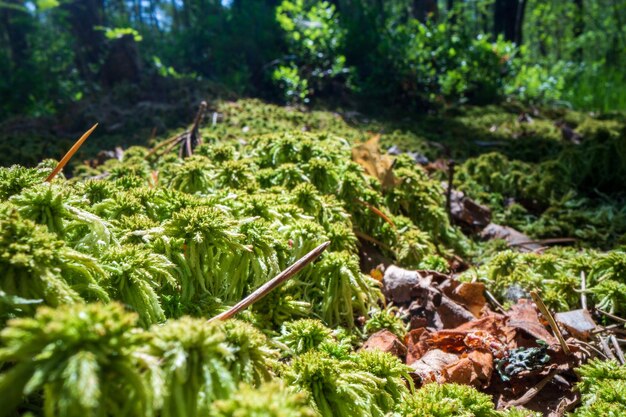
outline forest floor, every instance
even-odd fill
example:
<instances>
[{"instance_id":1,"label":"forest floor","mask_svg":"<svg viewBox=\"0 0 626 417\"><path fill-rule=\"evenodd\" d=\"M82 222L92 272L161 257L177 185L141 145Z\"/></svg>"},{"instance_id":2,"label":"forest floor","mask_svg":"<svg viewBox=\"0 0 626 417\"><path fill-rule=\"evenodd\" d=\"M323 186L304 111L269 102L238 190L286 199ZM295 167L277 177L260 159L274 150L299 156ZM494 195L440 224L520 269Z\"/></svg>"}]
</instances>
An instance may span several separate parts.
<instances>
[{"instance_id":1,"label":"forest floor","mask_svg":"<svg viewBox=\"0 0 626 417\"><path fill-rule=\"evenodd\" d=\"M194 119L197 96L175 108L147 102L131 110L100 114L96 109L85 114L101 124L74 159L71 184L96 179L110 179L131 194L135 177L194 194L202 184L250 193L256 188L290 198L324 227L333 245L343 237L327 223L333 206L325 198L337 198L353 220L361 272L380 284L384 298L376 309L354 315L363 339L354 344L363 350L378 348L396 355L412 369L411 376L419 386L429 381L468 384L491 396L497 409L524 407L546 415L561 416L577 407L581 416L616 409L626 397L609 398L602 381L616 379L626 384L626 367L608 371L594 361L588 368L578 368L592 358L614 359L624 365L622 320L626 307L626 114L596 115L561 109L530 108L516 104L450 108L436 115L393 117L348 111L304 111L251 99L210 102L197 134L204 144L184 164L173 160L179 146L162 153L153 146L188 132ZM50 120L31 121L14 119L0 125L0 166L19 163L30 167L47 158L58 159L73 144L79 126L46 126ZM330 166L317 173L304 157L310 140L314 155L324 149L351 147L352 161L334 175ZM123 229L127 226L114 214L126 209L120 203L96 204L95 213ZM358 165L370 178L365 189L349 194L344 185ZM313 306L312 315L331 327L341 324L347 314L342 309L336 318L322 307ZM192 163L211 172L208 176L190 171ZM138 117L145 118L132 129L125 125ZM318 188L314 193L300 183L311 182ZM598 389L590 388L589 378L598 378ZM226 169L220 160L234 162ZM328 147L317 149L316 140Z\"/></svg>"}]
</instances>

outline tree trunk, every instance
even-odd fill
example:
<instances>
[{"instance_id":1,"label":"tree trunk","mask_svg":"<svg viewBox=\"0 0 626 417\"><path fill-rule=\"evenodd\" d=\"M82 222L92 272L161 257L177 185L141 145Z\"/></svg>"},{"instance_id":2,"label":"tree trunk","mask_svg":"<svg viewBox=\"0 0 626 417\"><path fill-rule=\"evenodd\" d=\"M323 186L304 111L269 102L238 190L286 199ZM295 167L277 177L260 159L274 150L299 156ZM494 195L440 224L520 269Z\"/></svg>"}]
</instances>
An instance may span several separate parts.
<instances>
[{"instance_id":1,"label":"tree trunk","mask_svg":"<svg viewBox=\"0 0 626 417\"><path fill-rule=\"evenodd\" d=\"M577 40L581 37L584 32L584 4L583 0L573 0L576 7L574 14L574 21L573 34L575 39ZM575 59L580 62L583 58L583 50L581 45L577 45L574 55Z\"/></svg>"},{"instance_id":2,"label":"tree trunk","mask_svg":"<svg viewBox=\"0 0 626 417\"><path fill-rule=\"evenodd\" d=\"M518 0L515 25L515 34L514 41L518 46L522 45L523 37L523 26L526 6L527 4L527 0Z\"/></svg>"},{"instance_id":3,"label":"tree trunk","mask_svg":"<svg viewBox=\"0 0 626 417\"><path fill-rule=\"evenodd\" d=\"M103 5L101 0L76 0L61 4L62 7L67 13L69 23L76 42L76 59L77 67L83 78L87 80L93 80L95 75L93 68L99 66L104 47L105 39L102 31L96 30L96 26L104 26L104 14Z\"/></svg>"},{"instance_id":4,"label":"tree trunk","mask_svg":"<svg viewBox=\"0 0 626 417\"><path fill-rule=\"evenodd\" d=\"M29 54L28 53L29 48L27 38L27 34L32 25L31 18L28 13L7 7L0 10L0 14L2 23L9 48L11 61L15 67L19 67L24 64ZM7 4L18 6L24 6L23 1L19 0L8 0Z\"/></svg>"},{"instance_id":5,"label":"tree trunk","mask_svg":"<svg viewBox=\"0 0 626 417\"><path fill-rule=\"evenodd\" d=\"M516 37L516 26L518 11L518 0L496 0L494 6L494 32L495 36L503 35L505 40L514 42Z\"/></svg>"},{"instance_id":6,"label":"tree trunk","mask_svg":"<svg viewBox=\"0 0 626 417\"><path fill-rule=\"evenodd\" d=\"M412 11L413 17L424 23L428 20L438 20L438 9L437 0L413 0Z\"/></svg>"}]
</instances>

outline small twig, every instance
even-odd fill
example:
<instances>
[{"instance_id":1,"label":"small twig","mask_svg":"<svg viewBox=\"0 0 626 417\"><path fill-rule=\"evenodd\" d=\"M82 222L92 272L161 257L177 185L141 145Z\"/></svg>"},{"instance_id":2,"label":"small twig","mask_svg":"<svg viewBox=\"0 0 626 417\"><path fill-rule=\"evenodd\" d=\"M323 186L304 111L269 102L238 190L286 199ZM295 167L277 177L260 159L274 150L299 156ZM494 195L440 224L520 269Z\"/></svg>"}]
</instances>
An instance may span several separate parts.
<instances>
[{"instance_id":1,"label":"small twig","mask_svg":"<svg viewBox=\"0 0 626 417\"><path fill-rule=\"evenodd\" d=\"M621 323L626 323L626 319L624 319L615 315L598 308L596 308L597 311L606 316L612 319Z\"/></svg>"},{"instance_id":2,"label":"small twig","mask_svg":"<svg viewBox=\"0 0 626 417\"><path fill-rule=\"evenodd\" d=\"M576 344L582 345L592 350L600 356L606 358L604 359L608 359L604 353L599 349L591 344L584 342L580 340L576 340Z\"/></svg>"},{"instance_id":3,"label":"small twig","mask_svg":"<svg viewBox=\"0 0 626 417\"><path fill-rule=\"evenodd\" d=\"M184 138L187 133L187 131L183 132L170 138L155 145L153 149L145 156L145 159L148 159L153 155L162 147L172 143L179 143L180 140L184 139Z\"/></svg>"},{"instance_id":4,"label":"small twig","mask_svg":"<svg viewBox=\"0 0 626 417\"><path fill-rule=\"evenodd\" d=\"M446 211L448 215L450 222L452 222L451 203L451 197L454 178L455 168L455 164L454 160L450 160L448 164L448 187L446 191Z\"/></svg>"},{"instance_id":5,"label":"small twig","mask_svg":"<svg viewBox=\"0 0 626 417\"><path fill-rule=\"evenodd\" d=\"M180 158L188 157L192 155L194 150L198 145L202 144L202 139L200 134L199 136L199 126L203 119L207 106L207 102L203 100L200 104L193 123L192 127L189 131L189 133L185 138L184 142L181 147L180 154Z\"/></svg>"},{"instance_id":6,"label":"small twig","mask_svg":"<svg viewBox=\"0 0 626 417\"><path fill-rule=\"evenodd\" d=\"M617 357L619 361L622 365L626 364L626 359L620 346L615 335L612 335L608 337L615 351Z\"/></svg>"},{"instance_id":7,"label":"small twig","mask_svg":"<svg viewBox=\"0 0 626 417\"><path fill-rule=\"evenodd\" d=\"M571 401L565 398L560 401L555 411L549 414L551 416L562 417L568 412L572 410L580 401L580 394L575 392L575 396Z\"/></svg>"},{"instance_id":8,"label":"small twig","mask_svg":"<svg viewBox=\"0 0 626 417\"><path fill-rule=\"evenodd\" d=\"M395 252L388 246L386 245L382 242L366 234L355 229L353 229L354 234L358 237L357 238L361 239L378 246L380 248L386 250L391 253L395 256Z\"/></svg>"},{"instance_id":9,"label":"small twig","mask_svg":"<svg viewBox=\"0 0 626 417\"><path fill-rule=\"evenodd\" d=\"M507 406L522 406L526 404L534 398L556 375L560 371L556 370L553 370L537 384L531 388L521 397L519 399L508 402Z\"/></svg>"},{"instance_id":10,"label":"small twig","mask_svg":"<svg viewBox=\"0 0 626 417\"><path fill-rule=\"evenodd\" d=\"M62 170L72 157L78 150L85 141L97 127L99 123L97 123L82 135L74 144L70 149L63 157L54 169L45 180L45 182L49 182L53 180L58 173Z\"/></svg>"},{"instance_id":11,"label":"small twig","mask_svg":"<svg viewBox=\"0 0 626 417\"><path fill-rule=\"evenodd\" d=\"M600 344L602 348L602 350L607 358L611 360L617 360L608 343L606 338L600 337Z\"/></svg>"},{"instance_id":12,"label":"small twig","mask_svg":"<svg viewBox=\"0 0 626 417\"><path fill-rule=\"evenodd\" d=\"M503 306L499 303L495 297L490 291L486 290L485 289L485 294L487 298L501 313L506 314L506 312Z\"/></svg>"},{"instance_id":13,"label":"small twig","mask_svg":"<svg viewBox=\"0 0 626 417\"><path fill-rule=\"evenodd\" d=\"M547 245L551 244L564 243L574 243L578 240L575 238L550 238L552 239L534 240L529 240L523 241L513 242L509 244L510 247L519 246L524 246L538 244Z\"/></svg>"},{"instance_id":14,"label":"small twig","mask_svg":"<svg viewBox=\"0 0 626 417\"><path fill-rule=\"evenodd\" d=\"M329 241L323 243L308 253L268 282L264 284L244 299L228 310L208 320L210 322L221 320L226 320L232 317L252 304L258 301L264 297L278 286L292 277L322 254L326 248L330 245Z\"/></svg>"},{"instance_id":15,"label":"small twig","mask_svg":"<svg viewBox=\"0 0 626 417\"><path fill-rule=\"evenodd\" d=\"M581 271L580 275L581 277L581 305L582 309L586 310L587 308L586 288L586 275L584 271Z\"/></svg>"},{"instance_id":16,"label":"small twig","mask_svg":"<svg viewBox=\"0 0 626 417\"><path fill-rule=\"evenodd\" d=\"M375 214L381 218L395 229L396 229L396 227L393 221L385 214L379 209L372 205L364 201L359 199L355 199L356 202L366 207Z\"/></svg>"},{"instance_id":17,"label":"small twig","mask_svg":"<svg viewBox=\"0 0 626 417\"><path fill-rule=\"evenodd\" d=\"M591 331L591 334L597 334L606 332L612 330L614 330L622 326L619 324L611 324L613 325L604 326L600 326L597 328Z\"/></svg>"},{"instance_id":18,"label":"small twig","mask_svg":"<svg viewBox=\"0 0 626 417\"><path fill-rule=\"evenodd\" d=\"M570 355L570 350L565 340L562 335L559 327L554 318L545 305L540 297L536 291L531 291L530 293L533 300L541 312L548 321L548 322L559 342L563 350L566 355Z\"/></svg>"}]
</instances>

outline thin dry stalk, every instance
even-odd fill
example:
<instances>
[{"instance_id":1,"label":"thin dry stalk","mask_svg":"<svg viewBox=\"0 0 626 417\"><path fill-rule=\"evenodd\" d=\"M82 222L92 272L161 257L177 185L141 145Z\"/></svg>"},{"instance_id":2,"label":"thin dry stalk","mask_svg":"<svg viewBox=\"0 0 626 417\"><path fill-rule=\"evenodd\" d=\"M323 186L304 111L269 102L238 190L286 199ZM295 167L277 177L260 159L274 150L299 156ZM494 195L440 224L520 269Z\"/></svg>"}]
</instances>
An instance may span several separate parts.
<instances>
[{"instance_id":1,"label":"thin dry stalk","mask_svg":"<svg viewBox=\"0 0 626 417\"><path fill-rule=\"evenodd\" d=\"M619 361L622 365L626 364L626 359L620 346L615 335L610 335L609 338L617 357Z\"/></svg>"},{"instance_id":2,"label":"thin dry stalk","mask_svg":"<svg viewBox=\"0 0 626 417\"><path fill-rule=\"evenodd\" d=\"M581 271L580 275L581 277L581 305L582 309L586 310L587 308L586 287L586 275L584 271Z\"/></svg>"},{"instance_id":3,"label":"thin dry stalk","mask_svg":"<svg viewBox=\"0 0 626 417\"><path fill-rule=\"evenodd\" d=\"M486 290L485 289L485 294L489 302L491 302L495 308L501 312L501 313L506 314L506 312L503 306L499 303L495 297L490 291Z\"/></svg>"},{"instance_id":4,"label":"thin dry stalk","mask_svg":"<svg viewBox=\"0 0 626 417\"><path fill-rule=\"evenodd\" d=\"M281 284L295 275L305 267L319 257L330 244L330 241L327 241L315 248L271 280L267 282L234 306L228 310L208 320L210 322L221 320L226 320L232 317L252 304L260 300Z\"/></svg>"},{"instance_id":5,"label":"thin dry stalk","mask_svg":"<svg viewBox=\"0 0 626 417\"><path fill-rule=\"evenodd\" d=\"M372 205L366 202L359 199L355 200L360 204L366 207L375 214L380 217L391 226L396 230L396 226L392 220L385 214L379 209Z\"/></svg>"},{"instance_id":6,"label":"thin dry stalk","mask_svg":"<svg viewBox=\"0 0 626 417\"><path fill-rule=\"evenodd\" d=\"M448 164L448 186L446 192L446 211L448 215L450 222L452 222L451 201L453 183L454 179L455 169L455 160L450 160Z\"/></svg>"},{"instance_id":7,"label":"thin dry stalk","mask_svg":"<svg viewBox=\"0 0 626 417\"><path fill-rule=\"evenodd\" d=\"M617 360L617 359L615 355L611 349L608 343L607 339L608 338L600 337L600 344L605 355L609 360Z\"/></svg>"},{"instance_id":8,"label":"thin dry stalk","mask_svg":"<svg viewBox=\"0 0 626 417\"><path fill-rule=\"evenodd\" d=\"M615 315L598 308L596 308L597 311L606 316L612 319L621 323L626 323L626 319L624 319Z\"/></svg>"},{"instance_id":9,"label":"thin dry stalk","mask_svg":"<svg viewBox=\"0 0 626 417\"><path fill-rule=\"evenodd\" d=\"M559 371L558 370L554 370L545 377L537 384L533 387L528 390L524 395L516 400L510 401L507 405L512 407L517 406L522 406L526 404L530 401L556 376Z\"/></svg>"},{"instance_id":10,"label":"thin dry stalk","mask_svg":"<svg viewBox=\"0 0 626 417\"><path fill-rule=\"evenodd\" d=\"M63 157L54 169L45 180L45 182L51 182L56 176L65 166L86 140L96 128L99 124L97 123L83 134L74 144L70 149Z\"/></svg>"},{"instance_id":11,"label":"thin dry stalk","mask_svg":"<svg viewBox=\"0 0 626 417\"><path fill-rule=\"evenodd\" d=\"M145 156L145 159L148 159L153 155L161 148L165 146L173 143L175 144L180 143L180 141L184 138L187 133L187 131L186 131L182 133L174 136L166 140L161 142L154 146L152 150Z\"/></svg>"},{"instance_id":12,"label":"thin dry stalk","mask_svg":"<svg viewBox=\"0 0 626 417\"><path fill-rule=\"evenodd\" d=\"M548 322L559 342L563 350L566 355L570 355L570 350L565 340L562 335L559 327L554 318L545 305L540 297L536 291L531 291L530 293L533 300L541 312L548 321Z\"/></svg>"},{"instance_id":13,"label":"thin dry stalk","mask_svg":"<svg viewBox=\"0 0 626 417\"><path fill-rule=\"evenodd\" d=\"M596 335L597 334L604 333L610 331L616 330L622 325L618 324L611 324L613 325L603 326L599 327L595 329L590 333Z\"/></svg>"}]
</instances>

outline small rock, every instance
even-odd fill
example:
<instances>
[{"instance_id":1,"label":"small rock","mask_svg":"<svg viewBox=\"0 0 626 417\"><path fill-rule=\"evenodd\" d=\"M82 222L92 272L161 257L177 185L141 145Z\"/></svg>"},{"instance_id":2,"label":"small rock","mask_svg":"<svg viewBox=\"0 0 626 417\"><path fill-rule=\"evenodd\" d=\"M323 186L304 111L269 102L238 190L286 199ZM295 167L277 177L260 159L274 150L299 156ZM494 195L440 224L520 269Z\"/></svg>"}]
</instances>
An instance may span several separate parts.
<instances>
[{"instance_id":1,"label":"small rock","mask_svg":"<svg viewBox=\"0 0 626 417\"><path fill-rule=\"evenodd\" d=\"M564 327L565 327L570 334L575 337L584 341L589 340L592 331L596 329L596 324L590 314L586 309L579 309L566 312L560 312L555 314L555 320Z\"/></svg>"},{"instance_id":2,"label":"small rock","mask_svg":"<svg viewBox=\"0 0 626 417\"><path fill-rule=\"evenodd\" d=\"M383 282L383 292L388 301L392 301L395 305L411 302L411 289L419 283L420 279L418 273L415 271L411 271L400 268L393 265L390 265L385 271Z\"/></svg>"}]
</instances>

